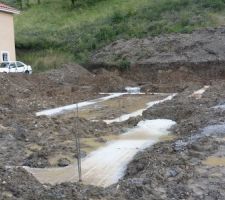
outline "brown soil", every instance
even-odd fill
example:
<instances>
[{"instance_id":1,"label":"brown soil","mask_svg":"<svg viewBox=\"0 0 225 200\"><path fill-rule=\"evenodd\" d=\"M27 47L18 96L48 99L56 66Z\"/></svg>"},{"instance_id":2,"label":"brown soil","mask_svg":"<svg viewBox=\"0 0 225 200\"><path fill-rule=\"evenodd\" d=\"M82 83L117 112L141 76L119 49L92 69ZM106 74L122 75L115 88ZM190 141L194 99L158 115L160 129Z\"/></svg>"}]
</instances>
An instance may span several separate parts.
<instances>
[{"instance_id":1,"label":"brown soil","mask_svg":"<svg viewBox=\"0 0 225 200\"><path fill-rule=\"evenodd\" d=\"M199 30L189 34L177 34L163 35L158 37L140 38L142 39L136 38L129 40L122 39L114 42L94 53L90 59L90 69L101 67L111 68L117 66L121 67L121 61L130 63L129 70L124 70L123 76L140 83L149 83L149 87L151 84L151 89L156 91L160 88L163 91L171 92L172 87L176 88L178 87L182 88L187 82L198 82L204 80L205 84L210 82L211 79L224 79L225 75L224 65L225 61L224 57L225 53L225 48L223 44L225 40L225 27L220 28ZM169 88L167 87L169 82L170 84Z\"/></svg>"}]
</instances>

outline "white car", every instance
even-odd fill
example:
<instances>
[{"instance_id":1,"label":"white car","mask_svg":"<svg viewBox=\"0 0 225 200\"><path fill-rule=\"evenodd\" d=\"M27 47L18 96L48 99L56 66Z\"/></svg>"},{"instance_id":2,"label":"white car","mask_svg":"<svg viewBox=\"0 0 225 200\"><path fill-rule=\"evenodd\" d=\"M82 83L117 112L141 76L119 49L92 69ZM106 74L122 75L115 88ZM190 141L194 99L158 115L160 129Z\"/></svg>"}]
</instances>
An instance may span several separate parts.
<instances>
[{"instance_id":1,"label":"white car","mask_svg":"<svg viewBox=\"0 0 225 200\"><path fill-rule=\"evenodd\" d=\"M32 69L30 65L27 65L22 62L18 61L5 61L0 64L0 73L21 73L32 74Z\"/></svg>"}]
</instances>

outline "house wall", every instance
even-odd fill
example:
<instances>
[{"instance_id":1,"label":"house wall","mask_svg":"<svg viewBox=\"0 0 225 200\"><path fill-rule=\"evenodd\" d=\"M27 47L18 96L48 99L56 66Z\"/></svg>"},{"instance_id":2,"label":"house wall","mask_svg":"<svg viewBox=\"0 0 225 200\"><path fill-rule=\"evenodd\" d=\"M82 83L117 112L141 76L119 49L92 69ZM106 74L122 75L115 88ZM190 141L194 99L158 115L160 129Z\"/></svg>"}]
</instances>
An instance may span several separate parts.
<instances>
[{"instance_id":1,"label":"house wall","mask_svg":"<svg viewBox=\"0 0 225 200\"><path fill-rule=\"evenodd\" d=\"M14 60L16 60L15 47L14 27L13 16L14 15L0 11L0 57L0 62L2 62L2 52L4 51L9 52L9 59L13 61Z\"/></svg>"}]
</instances>

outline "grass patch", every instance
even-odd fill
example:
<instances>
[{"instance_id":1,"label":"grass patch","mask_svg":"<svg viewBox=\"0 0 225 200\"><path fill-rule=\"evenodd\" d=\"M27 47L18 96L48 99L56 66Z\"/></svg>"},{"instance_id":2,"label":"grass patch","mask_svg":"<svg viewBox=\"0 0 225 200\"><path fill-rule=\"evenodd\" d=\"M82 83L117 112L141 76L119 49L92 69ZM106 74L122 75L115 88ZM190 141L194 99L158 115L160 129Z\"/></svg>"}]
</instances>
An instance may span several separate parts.
<instances>
[{"instance_id":1,"label":"grass patch","mask_svg":"<svg viewBox=\"0 0 225 200\"><path fill-rule=\"evenodd\" d=\"M19 60L23 60L24 62L32 65L32 67L33 71L38 72L47 71L45 70L60 68L63 64L68 63L75 62L73 55L68 53L56 51L57 50L46 50L29 52L20 50L20 51L17 52L17 58L18 56Z\"/></svg>"}]
</instances>

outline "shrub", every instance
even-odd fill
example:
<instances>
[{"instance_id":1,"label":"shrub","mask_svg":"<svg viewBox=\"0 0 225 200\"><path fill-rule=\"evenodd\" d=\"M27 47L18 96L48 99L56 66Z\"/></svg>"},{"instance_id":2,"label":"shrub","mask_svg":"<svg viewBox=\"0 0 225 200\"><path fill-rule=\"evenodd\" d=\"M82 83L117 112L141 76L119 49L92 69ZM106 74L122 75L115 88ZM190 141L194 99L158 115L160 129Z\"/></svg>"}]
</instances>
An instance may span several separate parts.
<instances>
[{"instance_id":1,"label":"shrub","mask_svg":"<svg viewBox=\"0 0 225 200\"><path fill-rule=\"evenodd\" d=\"M119 62L119 66L120 70L125 71L123 70L128 70L129 69L131 64L130 61L125 58L123 59Z\"/></svg>"},{"instance_id":2,"label":"shrub","mask_svg":"<svg viewBox=\"0 0 225 200\"><path fill-rule=\"evenodd\" d=\"M225 1L223 0L198 0L196 3L204 8L206 8L221 11L219 10L223 10L225 7Z\"/></svg>"}]
</instances>

